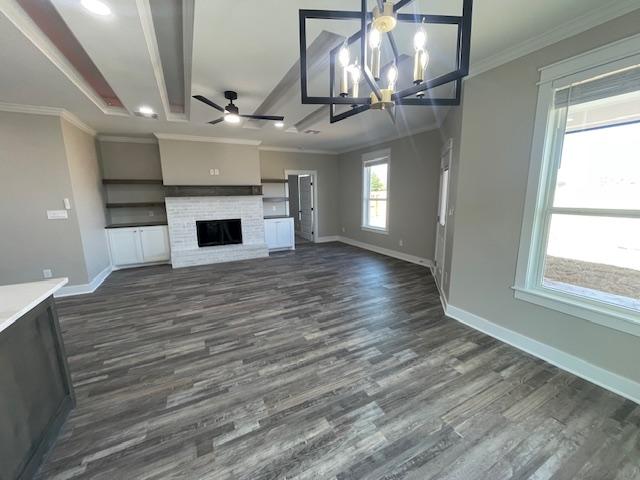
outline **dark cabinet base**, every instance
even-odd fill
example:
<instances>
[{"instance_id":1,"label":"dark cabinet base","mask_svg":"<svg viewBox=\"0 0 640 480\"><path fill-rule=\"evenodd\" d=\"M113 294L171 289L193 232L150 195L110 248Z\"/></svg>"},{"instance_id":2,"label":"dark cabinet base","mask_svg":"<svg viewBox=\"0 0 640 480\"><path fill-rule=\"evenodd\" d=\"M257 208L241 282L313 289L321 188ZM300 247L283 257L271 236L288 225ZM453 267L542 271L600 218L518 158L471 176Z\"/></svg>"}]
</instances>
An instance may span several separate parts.
<instances>
[{"instance_id":1,"label":"dark cabinet base","mask_svg":"<svg viewBox=\"0 0 640 480\"><path fill-rule=\"evenodd\" d=\"M0 334L0 446L0 480L29 479L35 474L44 456L54 441L70 411L76 404L54 302L50 297L27 313Z\"/></svg>"}]
</instances>

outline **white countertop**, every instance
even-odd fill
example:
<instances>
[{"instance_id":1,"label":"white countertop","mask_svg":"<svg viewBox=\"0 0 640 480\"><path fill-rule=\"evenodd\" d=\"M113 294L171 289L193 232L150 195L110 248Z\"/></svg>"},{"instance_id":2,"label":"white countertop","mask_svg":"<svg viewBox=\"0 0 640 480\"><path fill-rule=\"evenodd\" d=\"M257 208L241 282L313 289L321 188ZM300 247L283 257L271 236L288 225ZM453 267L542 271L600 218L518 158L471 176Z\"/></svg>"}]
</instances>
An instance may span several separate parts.
<instances>
[{"instance_id":1,"label":"white countertop","mask_svg":"<svg viewBox=\"0 0 640 480\"><path fill-rule=\"evenodd\" d=\"M68 283L68 278L55 278L42 281L10 285L0 286L0 332L5 330L23 315Z\"/></svg>"}]
</instances>

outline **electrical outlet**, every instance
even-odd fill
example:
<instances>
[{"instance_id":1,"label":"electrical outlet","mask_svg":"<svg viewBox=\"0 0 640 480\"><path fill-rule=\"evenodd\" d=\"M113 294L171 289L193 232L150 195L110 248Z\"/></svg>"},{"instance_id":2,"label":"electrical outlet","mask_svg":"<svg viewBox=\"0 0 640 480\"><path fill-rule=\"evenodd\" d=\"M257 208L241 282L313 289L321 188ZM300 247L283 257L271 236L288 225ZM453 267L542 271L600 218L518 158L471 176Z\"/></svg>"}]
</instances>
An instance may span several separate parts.
<instances>
[{"instance_id":1,"label":"electrical outlet","mask_svg":"<svg viewBox=\"0 0 640 480\"><path fill-rule=\"evenodd\" d=\"M403 247L404 246L404 242L403 239L400 239L399 242L398 241L400 247Z\"/></svg>"},{"instance_id":2,"label":"electrical outlet","mask_svg":"<svg viewBox=\"0 0 640 480\"><path fill-rule=\"evenodd\" d=\"M277 207L276 206L272 206L272 210L275 211L277 210Z\"/></svg>"},{"instance_id":3,"label":"electrical outlet","mask_svg":"<svg viewBox=\"0 0 640 480\"><path fill-rule=\"evenodd\" d=\"M50 269L44 269L43 272L43 276L45 279L50 278L52 278L52 270Z\"/></svg>"},{"instance_id":4,"label":"electrical outlet","mask_svg":"<svg viewBox=\"0 0 640 480\"><path fill-rule=\"evenodd\" d=\"M217 167L215 170L214 168L214 175L218 176L219 174L220 176L220 171Z\"/></svg>"}]
</instances>

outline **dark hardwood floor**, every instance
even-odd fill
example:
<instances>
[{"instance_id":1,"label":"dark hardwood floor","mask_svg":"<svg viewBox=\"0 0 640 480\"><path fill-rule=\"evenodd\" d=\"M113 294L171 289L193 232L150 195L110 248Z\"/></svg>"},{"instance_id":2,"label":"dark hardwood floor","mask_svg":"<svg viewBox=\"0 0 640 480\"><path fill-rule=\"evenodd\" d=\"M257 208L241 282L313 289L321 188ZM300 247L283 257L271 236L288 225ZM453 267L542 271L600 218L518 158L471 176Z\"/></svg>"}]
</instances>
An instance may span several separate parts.
<instances>
[{"instance_id":1,"label":"dark hardwood floor","mask_svg":"<svg viewBox=\"0 0 640 480\"><path fill-rule=\"evenodd\" d=\"M433 280L425 268L340 244L308 245L273 258L176 270L164 266L114 272L96 293L57 302L78 402L38 478L75 479L403 479L640 479L640 409L637 405L444 317Z\"/></svg>"}]
</instances>

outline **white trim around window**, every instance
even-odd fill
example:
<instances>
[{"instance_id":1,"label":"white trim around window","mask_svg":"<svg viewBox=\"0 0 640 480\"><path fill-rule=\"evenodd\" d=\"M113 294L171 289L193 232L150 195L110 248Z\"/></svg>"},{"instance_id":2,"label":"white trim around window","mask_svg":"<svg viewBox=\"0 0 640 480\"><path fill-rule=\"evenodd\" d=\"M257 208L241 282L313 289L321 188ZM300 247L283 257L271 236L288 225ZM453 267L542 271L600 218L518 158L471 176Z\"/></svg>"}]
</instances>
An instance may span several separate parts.
<instances>
[{"instance_id":1,"label":"white trim around window","mask_svg":"<svg viewBox=\"0 0 640 480\"><path fill-rule=\"evenodd\" d=\"M552 206L556 171L562 144L557 128L564 128L566 118L558 118L562 111L554 108L554 98L556 90L611 72L640 65L640 34L541 69L538 100L532 146L529 173L514 290L515 298L549 308L633 335L640 336L640 318L636 310L598 300L596 296L588 295L587 289L576 288L572 291L558 290L542 284L542 275L549 224L550 213L561 209ZM574 214L594 215L599 212L608 216L617 216L620 212L588 211L568 212ZM637 211L627 211L624 216L632 215L636 219Z\"/></svg>"},{"instance_id":2,"label":"white trim around window","mask_svg":"<svg viewBox=\"0 0 640 480\"><path fill-rule=\"evenodd\" d=\"M362 180L361 201L361 230L383 234L389 234L390 189L391 155L391 150L387 148L363 154L362 159L361 176ZM368 211L370 198L369 195L369 188L366 168L381 164L387 164L387 184L385 228L381 228L370 225L368 221Z\"/></svg>"}]
</instances>

